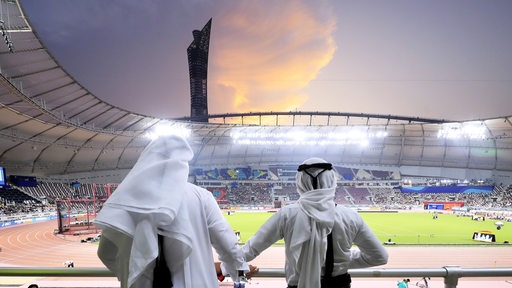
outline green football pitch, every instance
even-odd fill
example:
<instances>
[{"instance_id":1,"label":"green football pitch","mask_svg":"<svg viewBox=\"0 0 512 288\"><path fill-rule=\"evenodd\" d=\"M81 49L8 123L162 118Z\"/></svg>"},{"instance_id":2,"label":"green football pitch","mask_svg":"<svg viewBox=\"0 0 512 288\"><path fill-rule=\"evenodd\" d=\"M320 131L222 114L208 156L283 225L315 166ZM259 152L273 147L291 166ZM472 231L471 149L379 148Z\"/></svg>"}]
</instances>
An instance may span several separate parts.
<instances>
[{"instance_id":1,"label":"green football pitch","mask_svg":"<svg viewBox=\"0 0 512 288\"><path fill-rule=\"evenodd\" d=\"M369 212L364 212L360 214L380 240L385 243L389 239L398 244L492 244L485 242L472 240L474 232L487 231L494 234L496 241L494 244L503 244L505 241L512 242L512 223L505 223L499 231L495 224L496 220L491 220L479 221L473 220L469 217L458 216L450 213L444 214L440 214L436 220L431 213L413 212L403 213ZM230 215L224 214L226 218L234 230L240 232L240 242L244 242L253 235L257 230L273 213L269 212L237 212ZM282 239L276 244L283 243Z\"/></svg>"}]
</instances>

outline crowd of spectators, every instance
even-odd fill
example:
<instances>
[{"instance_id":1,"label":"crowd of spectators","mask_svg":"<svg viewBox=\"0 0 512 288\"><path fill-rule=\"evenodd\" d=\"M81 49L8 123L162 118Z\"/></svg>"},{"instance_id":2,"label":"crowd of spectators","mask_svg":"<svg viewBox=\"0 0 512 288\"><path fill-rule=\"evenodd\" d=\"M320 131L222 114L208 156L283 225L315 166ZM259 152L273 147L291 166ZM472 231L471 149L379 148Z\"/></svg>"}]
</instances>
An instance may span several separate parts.
<instances>
[{"instance_id":1,"label":"crowd of spectators","mask_svg":"<svg viewBox=\"0 0 512 288\"><path fill-rule=\"evenodd\" d=\"M242 203L246 205L258 206L271 204L273 200L271 193L269 193L270 188L268 183L254 182L249 182L247 183L240 183L235 186L233 185L227 188L228 194L228 200L230 204L237 204Z\"/></svg>"},{"instance_id":2,"label":"crowd of spectators","mask_svg":"<svg viewBox=\"0 0 512 288\"><path fill-rule=\"evenodd\" d=\"M397 187L375 185L371 186L356 186L343 184L338 186L335 195L335 201L340 204L350 206L379 206L385 209L411 209L411 207L422 208L425 202L462 202L464 207L471 209L483 209L512 210L512 185L496 185L491 193L404 193ZM38 212L55 211L55 204L54 199L90 199L100 192L94 191L93 184L84 184L79 187L70 187L69 184L44 182L35 187L21 187L28 198L21 201L12 201L7 199L5 189L0 195L0 215L29 214ZM225 204L236 206L273 206L275 202L292 203L299 198L294 182L290 181L285 182L271 181L234 181L218 182L223 184L222 190L226 192L222 200ZM90 207L86 207L87 203L83 202L74 202L72 207L66 208L75 211L89 211Z\"/></svg>"},{"instance_id":3,"label":"crowd of spectators","mask_svg":"<svg viewBox=\"0 0 512 288\"><path fill-rule=\"evenodd\" d=\"M423 207L424 202L463 202L465 207L476 209L490 208L503 209L512 209L512 185L506 186L496 186L492 192L488 193L404 193L397 187L374 186L362 187L345 186L339 185L335 194L335 201L340 204L351 206L381 206L394 209L409 209L409 207ZM277 183L265 183L251 181L247 182L241 182L236 185L231 183L224 188L228 192L225 198L232 205L272 205L275 200L284 200L284 202L293 202L297 200L299 196L296 190L295 183L291 182Z\"/></svg>"},{"instance_id":4,"label":"crowd of spectators","mask_svg":"<svg viewBox=\"0 0 512 288\"><path fill-rule=\"evenodd\" d=\"M95 197L101 196L106 199L106 195L101 191L93 191L93 184L86 184L74 187L66 183L56 182L39 182L37 186L19 187L12 185L8 188L0 189L0 216L13 215L21 215L41 213L52 212L56 212L56 199L72 200L87 199L93 199L95 194L101 193ZM90 203L82 201L66 201L66 205L71 205L68 207L63 207L67 211L80 212L91 211Z\"/></svg>"},{"instance_id":5,"label":"crowd of spectators","mask_svg":"<svg viewBox=\"0 0 512 288\"><path fill-rule=\"evenodd\" d=\"M22 202L9 202L4 200L0 195L0 217L4 217L16 215L22 215L43 213L56 211L54 205L50 205L41 203L42 202L34 201L30 200Z\"/></svg>"}]
</instances>

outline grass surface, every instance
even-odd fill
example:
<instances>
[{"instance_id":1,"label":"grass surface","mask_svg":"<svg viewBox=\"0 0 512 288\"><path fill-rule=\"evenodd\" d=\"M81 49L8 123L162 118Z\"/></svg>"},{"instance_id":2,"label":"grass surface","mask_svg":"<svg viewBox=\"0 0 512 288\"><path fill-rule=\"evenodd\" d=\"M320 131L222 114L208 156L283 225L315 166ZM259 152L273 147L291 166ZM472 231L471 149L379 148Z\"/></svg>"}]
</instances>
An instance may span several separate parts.
<instances>
[{"instance_id":1,"label":"grass surface","mask_svg":"<svg viewBox=\"0 0 512 288\"><path fill-rule=\"evenodd\" d=\"M391 238L394 243L401 244L491 244L489 243L472 240L473 232L485 230L490 231L496 235L496 243L500 244L506 241L512 242L512 223L505 223L501 230L497 230L494 224L496 220L476 221L471 219L471 217L458 217L452 214L439 214L438 218L434 220L431 213L383 213L374 212L370 213L359 213L372 229L379 239L384 242ZM230 215L225 214L226 218L233 228L241 233L241 237L240 241L244 242L253 235L257 230L273 213L265 212L237 212ZM281 239L278 243L282 243Z\"/></svg>"}]
</instances>

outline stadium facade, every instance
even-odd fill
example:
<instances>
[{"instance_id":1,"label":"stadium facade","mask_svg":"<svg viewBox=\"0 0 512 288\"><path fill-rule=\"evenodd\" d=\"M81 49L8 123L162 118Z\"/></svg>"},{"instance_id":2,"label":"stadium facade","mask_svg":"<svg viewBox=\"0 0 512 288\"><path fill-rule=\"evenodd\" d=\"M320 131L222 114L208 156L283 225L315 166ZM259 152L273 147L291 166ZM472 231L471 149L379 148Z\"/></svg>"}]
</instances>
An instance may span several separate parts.
<instances>
[{"instance_id":1,"label":"stadium facade","mask_svg":"<svg viewBox=\"0 0 512 288\"><path fill-rule=\"evenodd\" d=\"M198 122L191 119L168 120L141 115L112 105L99 99L79 83L55 60L33 30L18 1L2 1L3 13L9 13L11 20L3 23L11 45L0 45L0 164L8 175L22 175L96 183L118 183L133 165L151 138L146 137L158 127L165 127L179 131L186 131L195 154L190 167L207 169L219 167L261 166L279 164L298 164L307 157L316 156L328 159L338 166L379 170L399 171L401 175L416 175L464 179L491 179L497 183L512 183L512 115L466 121L455 121L415 118L387 115L305 112L272 112L214 115L201 114L206 122ZM208 23L193 41L205 41L202 32L210 29ZM206 82L202 83L199 90L206 91Z\"/></svg>"}]
</instances>

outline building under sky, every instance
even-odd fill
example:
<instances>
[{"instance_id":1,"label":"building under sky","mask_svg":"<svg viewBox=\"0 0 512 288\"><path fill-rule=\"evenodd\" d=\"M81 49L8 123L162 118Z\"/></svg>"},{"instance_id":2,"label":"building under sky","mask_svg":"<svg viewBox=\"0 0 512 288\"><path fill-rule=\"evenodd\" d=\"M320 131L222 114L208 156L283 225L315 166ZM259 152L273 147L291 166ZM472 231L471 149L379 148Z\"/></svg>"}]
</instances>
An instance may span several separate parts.
<instances>
[{"instance_id":1,"label":"building under sky","mask_svg":"<svg viewBox=\"0 0 512 288\"><path fill-rule=\"evenodd\" d=\"M199 30L193 30L193 35L194 39L187 49L189 70L191 103L191 118L200 122L209 122L207 117L208 113L207 90L208 59L209 43L212 19L210 19L200 32Z\"/></svg>"}]
</instances>

